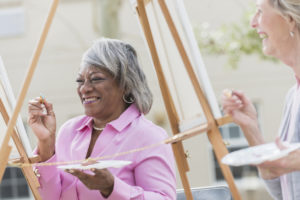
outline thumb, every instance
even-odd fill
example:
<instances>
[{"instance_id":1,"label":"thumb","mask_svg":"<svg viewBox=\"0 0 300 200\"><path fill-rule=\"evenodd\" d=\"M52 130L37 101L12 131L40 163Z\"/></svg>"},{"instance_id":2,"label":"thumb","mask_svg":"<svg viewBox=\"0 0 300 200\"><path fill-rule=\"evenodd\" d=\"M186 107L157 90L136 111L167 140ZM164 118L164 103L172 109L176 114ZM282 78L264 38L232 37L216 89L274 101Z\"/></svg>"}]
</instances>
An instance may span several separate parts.
<instances>
[{"instance_id":1,"label":"thumb","mask_svg":"<svg viewBox=\"0 0 300 200\"><path fill-rule=\"evenodd\" d=\"M50 103L45 99L44 98L44 102L43 102L47 111L48 115L54 116L55 115L53 109L53 105Z\"/></svg>"},{"instance_id":2,"label":"thumb","mask_svg":"<svg viewBox=\"0 0 300 200\"><path fill-rule=\"evenodd\" d=\"M242 91L233 90L232 93L232 95L238 97L238 99L240 99L242 103L247 104L251 103L250 102L250 101L245 95Z\"/></svg>"},{"instance_id":3,"label":"thumb","mask_svg":"<svg viewBox=\"0 0 300 200\"><path fill-rule=\"evenodd\" d=\"M275 142L275 143L280 150L283 150L288 148L288 142L282 142L280 138L281 137L276 137Z\"/></svg>"}]
</instances>

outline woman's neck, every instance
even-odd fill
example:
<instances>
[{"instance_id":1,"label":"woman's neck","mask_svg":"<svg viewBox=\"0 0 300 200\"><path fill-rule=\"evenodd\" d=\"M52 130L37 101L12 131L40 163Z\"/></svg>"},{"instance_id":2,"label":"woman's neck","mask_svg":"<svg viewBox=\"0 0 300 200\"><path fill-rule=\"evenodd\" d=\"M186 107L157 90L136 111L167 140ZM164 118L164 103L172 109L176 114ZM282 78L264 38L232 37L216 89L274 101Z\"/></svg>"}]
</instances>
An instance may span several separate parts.
<instances>
[{"instance_id":1,"label":"woman's neck","mask_svg":"<svg viewBox=\"0 0 300 200\"><path fill-rule=\"evenodd\" d=\"M300 33L296 33L298 34L295 34L293 42L288 49L288 50L284 55L283 53L279 59L287 65L290 66L293 70L296 76L296 77L300 79Z\"/></svg>"},{"instance_id":2,"label":"woman's neck","mask_svg":"<svg viewBox=\"0 0 300 200\"><path fill-rule=\"evenodd\" d=\"M93 117L93 122L95 127L100 128L104 128L106 125L108 123L118 118L119 118L119 117L127 108L127 107L124 103L124 106L119 107L119 109L114 111L111 115L107 116L101 118Z\"/></svg>"}]
</instances>

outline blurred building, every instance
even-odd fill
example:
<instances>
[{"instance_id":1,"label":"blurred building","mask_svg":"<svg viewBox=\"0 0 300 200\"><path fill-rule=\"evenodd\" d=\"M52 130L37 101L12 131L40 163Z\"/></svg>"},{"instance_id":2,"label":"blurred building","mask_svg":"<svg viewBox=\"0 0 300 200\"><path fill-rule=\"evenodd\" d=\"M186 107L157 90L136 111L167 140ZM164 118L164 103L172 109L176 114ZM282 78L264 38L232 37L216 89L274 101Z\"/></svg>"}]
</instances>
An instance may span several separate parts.
<instances>
[{"instance_id":1,"label":"blurred building","mask_svg":"<svg viewBox=\"0 0 300 200\"><path fill-rule=\"evenodd\" d=\"M83 114L83 110L76 92L76 85L75 81L82 53L90 46L95 39L107 34L103 29L103 16L100 11L106 0L61 0L60 4L50 31L29 91L25 102L37 96L41 94L53 103L59 126L68 119L77 115ZM203 55L212 84L218 100L222 90L226 88L233 88L243 90L255 103L258 110L261 128L267 141L272 141L277 134L285 95L287 90L295 83L291 70L282 64L276 64L262 61L255 57L243 57L237 69L225 68L226 58L209 55ZM21 0L0 0L0 52L7 70L16 97L21 88L28 65L39 36L51 1ZM169 134L171 134L159 87L144 40L129 1L121 0L116 7L120 7L117 14L112 10L113 14L119 18L119 29L113 30L119 38L132 44L137 50L143 69L146 73L150 86L154 95L154 104L152 110L147 116L151 120L167 129ZM206 136L203 134L183 142L190 155L189 162L191 170L188 175L192 187L196 187L226 184L215 161L211 147ZM200 1L194 0L186 0L185 4L192 24L197 25L204 22L209 22L213 27L217 27L221 24L239 20L239 16L244 12L250 1L231 0L227 1L207 0ZM233 169L237 185L244 199L268 199L268 195L257 175L255 168L249 167L242 167ZM8 168L0 186L0 199L32 199L30 193L19 170L12 168ZM233 125L229 125L221 129L225 140L229 141L229 151L235 150L247 146L239 128ZM22 117L26 123L27 109L26 102L22 110ZM35 146L35 139L28 128L29 137ZM182 187L179 175L177 181L178 188ZM108 19L115 23L114 19Z\"/></svg>"}]
</instances>

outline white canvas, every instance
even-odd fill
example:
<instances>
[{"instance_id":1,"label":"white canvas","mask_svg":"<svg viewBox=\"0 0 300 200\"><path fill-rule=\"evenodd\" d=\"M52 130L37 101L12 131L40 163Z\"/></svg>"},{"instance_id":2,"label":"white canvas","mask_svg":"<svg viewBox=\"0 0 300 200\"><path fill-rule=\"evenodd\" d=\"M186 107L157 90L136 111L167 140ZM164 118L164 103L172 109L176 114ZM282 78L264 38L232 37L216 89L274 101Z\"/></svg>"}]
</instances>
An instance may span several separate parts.
<instances>
[{"instance_id":1,"label":"white canvas","mask_svg":"<svg viewBox=\"0 0 300 200\"><path fill-rule=\"evenodd\" d=\"M157 0L153 0L146 4L146 11L159 57L174 103L180 119L180 130L183 131L191 128L207 121L206 120L190 79L187 73L182 60L164 17ZM209 102L215 118L221 117L220 112L216 98L208 77L198 46L191 26L182 0L165 0L168 8L184 46L199 82ZM134 8L135 8L137 4L135 0L130 0Z\"/></svg>"},{"instance_id":2,"label":"white canvas","mask_svg":"<svg viewBox=\"0 0 300 200\"><path fill-rule=\"evenodd\" d=\"M0 97L2 101L9 116L11 116L13 111L13 107L14 107L16 102L13 93L6 71L6 70L2 61L2 59L0 56ZM19 116L16 123L16 128L17 132L25 150L28 156L32 156L32 149L30 145L29 139L26 132L22 121L20 116ZM2 144L3 140L4 139L7 127L1 114L0 123L0 144ZM12 145L12 138L11 141L11 145L14 146L13 153L9 156L12 158L18 157L18 153L13 143Z\"/></svg>"}]
</instances>

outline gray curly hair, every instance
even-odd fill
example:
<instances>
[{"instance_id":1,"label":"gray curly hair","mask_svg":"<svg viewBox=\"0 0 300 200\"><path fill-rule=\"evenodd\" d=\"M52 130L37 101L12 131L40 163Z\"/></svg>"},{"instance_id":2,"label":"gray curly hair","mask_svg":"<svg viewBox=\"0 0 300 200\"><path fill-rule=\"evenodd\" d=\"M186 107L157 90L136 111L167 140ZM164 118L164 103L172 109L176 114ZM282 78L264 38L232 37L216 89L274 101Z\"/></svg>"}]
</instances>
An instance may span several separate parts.
<instances>
[{"instance_id":1,"label":"gray curly hair","mask_svg":"<svg viewBox=\"0 0 300 200\"><path fill-rule=\"evenodd\" d=\"M296 23L299 32L300 30L300 0L269 0L272 6L276 9L284 16L288 16L292 18Z\"/></svg>"},{"instance_id":2,"label":"gray curly hair","mask_svg":"<svg viewBox=\"0 0 300 200\"><path fill-rule=\"evenodd\" d=\"M101 39L95 41L93 45L85 52L82 58L81 66L92 66L99 67L109 72L115 79L119 85L124 91L125 99L133 99L137 107L141 113L147 114L150 110L153 100L152 94L148 86L145 75L139 65L136 52L131 45L116 39L101 38Z\"/></svg>"}]
</instances>

